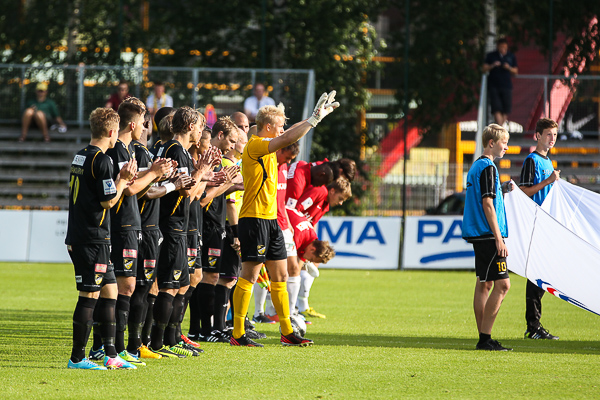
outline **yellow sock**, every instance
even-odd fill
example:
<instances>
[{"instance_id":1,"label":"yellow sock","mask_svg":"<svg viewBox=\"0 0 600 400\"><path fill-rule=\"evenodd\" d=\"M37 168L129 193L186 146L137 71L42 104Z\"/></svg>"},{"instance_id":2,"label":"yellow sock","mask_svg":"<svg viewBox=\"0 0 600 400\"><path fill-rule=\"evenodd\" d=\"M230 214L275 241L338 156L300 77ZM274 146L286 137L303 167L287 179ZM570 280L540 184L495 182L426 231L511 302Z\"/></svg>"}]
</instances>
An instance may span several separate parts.
<instances>
[{"instance_id":1,"label":"yellow sock","mask_svg":"<svg viewBox=\"0 0 600 400\"><path fill-rule=\"evenodd\" d=\"M234 292L233 299L234 313L233 320L234 326L233 333L233 337L237 339L245 334L245 317L247 313L252 294L252 290L253 284L246 280L240 277L238 280L236 288Z\"/></svg>"},{"instance_id":2,"label":"yellow sock","mask_svg":"<svg viewBox=\"0 0 600 400\"><path fill-rule=\"evenodd\" d=\"M290 310L289 301L286 282L271 282L271 298L278 315L282 334L287 335L293 332L290 320Z\"/></svg>"}]
</instances>

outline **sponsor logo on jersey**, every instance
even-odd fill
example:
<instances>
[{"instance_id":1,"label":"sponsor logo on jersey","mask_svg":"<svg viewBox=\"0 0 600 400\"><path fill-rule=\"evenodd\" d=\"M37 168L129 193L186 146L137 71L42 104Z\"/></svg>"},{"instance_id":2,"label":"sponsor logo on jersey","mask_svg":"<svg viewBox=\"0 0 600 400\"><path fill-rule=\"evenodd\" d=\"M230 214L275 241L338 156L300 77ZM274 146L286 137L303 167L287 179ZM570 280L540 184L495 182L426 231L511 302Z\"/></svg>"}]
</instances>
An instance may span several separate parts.
<instances>
[{"instance_id":1,"label":"sponsor logo on jersey","mask_svg":"<svg viewBox=\"0 0 600 400\"><path fill-rule=\"evenodd\" d=\"M102 274L95 274L95 280L94 280L96 285L100 285L102 283L104 275Z\"/></svg>"},{"instance_id":2,"label":"sponsor logo on jersey","mask_svg":"<svg viewBox=\"0 0 600 400\"><path fill-rule=\"evenodd\" d=\"M125 161L121 162L119 162L118 165L118 169L121 170L127 162Z\"/></svg>"},{"instance_id":3,"label":"sponsor logo on jersey","mask_svg":"<svg viewBox=\"0 0 600 400\"><path fill-rule=\"evenodd\" d=\"M286 190L287 187L287 183L278 183L277 188L277 190Z\"/></svg>"},{"instance_id":4,"label":"sponsor logo on jersey","mask_svg":"<svg viewBox=\"0 0 600 400\"><path fill-rule=\"evenodd\" d=\"M197 248L189 248L188 247L187 252L188 257L197 257Z\"/></svg>"},{"instance_id":5,"label":"sponsor logo on jersey","mask_svg":"<svg viewBox=\"0 0 600 400\"><path fill-rule=\"evenodd\" d=\"M132 258L137 258L137 250L135 249L124 249L123 252L123 257Z\"/></svg>"},{"instance_id":6,"label":"sponsor logo on jersey","mask_svg":"<svg viewBox=\"0 0 600 400\"><path fill-rule=\"evenodd\" d=\"M74 159L72 163L72 164L80 166L83 166L86 159L86 156L80 155L75 155Z\"/></svg>"},{"instance_id":7,"label":"sponsor logo on jersey","mask_svg":"<svg viewBox=\"0 0 600 400\"><path fill-rule=\"evenodd\" d=\"M144 260L144 268L155 268L156 262L156 260L152 260L148 259L149 260Z\"/></svg>"},{"instance_id":8,"label":"sponsor logo on jersey","mask_svg":"<svg viewBox=\"0 0 600 400\"><path fill-rule=\"evenodd\" d=\"M174 278L177 282L181 276L182 272L182 270L174 270L173 275Z\"/></svg>"},{"instance_id":9,"label":"sponsor logo on jersey","mask_svg":"<svg viewBox=\"0 0 600 400\"><path fill-rule=\"evenodd\" d=\"M77 283L82 283L82 277L81 275L77 275L75 276L76 282Z\"/></svg>"},{"instance_id":10,"label":"sponsor logo on jersey","mask_svg":"<svg viewBox=\"0 0 600 400\"><path fill-rule=\"evenodd\" d=\"M72 251L72 246L71 245L67 245L67 249L68 251Z\"/></svg>"},{"instance_id":11,"label":"sponsor logo on jersey","mask_svg":"<svg viewBox=\"0 0 600 400\"><path fill-rule=\"evenodd\" d=\"M208 260L209 265L212 267L216 264L217 260L217 257L209 257Z\"/></svg>"},{"instance_id":12,"label":"sponsor logo on jersey","mask_svg":"<svg viewBox=\"0 0 600 400\"><path fill-rule=\"evenodd\" d=\"M179 168L176 170L180 173L189 174L189 169L186 167L181 167L183 168Z\"/></svg>"},{"instance_id":13,"label":"sponsor logo on jersey","mask_svg":"<svg viewBox=\"0 0 600 400\"><path fill-rule=\"evenodd\" d=\"M107 265L105 264L95 264L95 272L100 273L106 273L107 269Z\"/></svg>"},{"instance_id":14,"label":"sponsor logo on jersey","mask_svg":"<svg viewBox=\"0 0 600 400\"><path fill-rule=\"evenodd\" d=\"M116 194L117 190L114 182L113 179L106 179L102 181L103 185L104 195L107 195Z\"/></svg>"},{"instance_id":15,"label":"sponsor logo on jersey","mask_svg":"<svg viewBox=\"0 0 600 400\"><path fill-rule=\"evenodd\" d=\"M221 249L209 248L208 253L209 256L213 256L220 257L221 255Z\"/></svg>"},{"instance_id":16,"label":"sponsor logo on jersey","mask_svg":"<svg viewBox=\"0 0 600 400\"><path fill-rule=\"evenodd\" d=\"M162 154L164 150L163 146L162 148L161 146L158 150L157 155L157 157L160 157Z\"/></svg>"},{"instance_id":17,"label":"sponsor logo on jersey","mask_svg":"<svg viewBox=\"0 0 600 400\"><path fill-rule=\"evenodd\" d=\"M132 270L131 269L133 265L133 259L128 258L124 258L123 261L123 265L125 269L130 270Z\"/></svg>"},{"instance_id":18,"label":"sponsor logo on jersey","mask_svg":"<svg viewBox=\"0 0 600 400\"><path fill-rule=\"evenodd\" d=\"M297 168L298 164L297 162L292 164L291 164L288 170L288 179L292 179L294 177L296 168Z\"/></svg>"},{"instance_id":19,"label":"sponsor logo on jersey","mask_svg":"<svg viewBox=\"0 0 600 400\"><path fill-rule=\"evenodd\" d=\"M313 203L313 202L312 198L309 197L305 199L301 204L302 205L304 209L308 209Z\"/></svg>"},{"instance_id":20,"label":"sponsor logo on jersey","mask_svg":"<svg viewBox=\"0 0 600 400\"><path fill-rule=\"evenodd\" d=\"M266 251L266 247L263 245L258 245L257 247L257 251L259 255L264 255Z\"/></svg>"}]
</instances>

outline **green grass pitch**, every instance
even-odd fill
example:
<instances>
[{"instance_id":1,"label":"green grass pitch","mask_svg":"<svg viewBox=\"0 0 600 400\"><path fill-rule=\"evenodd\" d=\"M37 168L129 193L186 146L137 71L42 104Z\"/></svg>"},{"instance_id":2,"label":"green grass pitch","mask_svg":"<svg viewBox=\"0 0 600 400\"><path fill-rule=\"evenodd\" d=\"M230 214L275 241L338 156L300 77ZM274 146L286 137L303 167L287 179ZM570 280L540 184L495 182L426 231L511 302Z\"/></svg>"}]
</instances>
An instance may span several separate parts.
<instances>
[{"instance_id":1,"label":"green grass pitch","mask_svg":"<svg viewBox=\"0 0 600 400\"><path fill-rule=\"evenodd\" d=\"M278 325L260 325L258 329L268 334L264 348L234 348L224 344L204 344L205 354L189 359L150 360L136 371L81 371L66 369L71 345L71 319L77 295L72 266L65 264L34 264L0 263L0 376L3 399L54 398L58 399L111 398L154 399L372 399L457 398L481 399L548 398L600 398L600 319L595 315L572 306L548 294L544 297L543 324L562 339L558 341L523 340L525 279L512 274L512 287L502 306L492 336L515 350L509 353L475 352L477 334L472 309L472 299L475 280L474 272L324 270L312 288L311 305L328 316L326 320L314 320L306 335L317 343L311 348L285 348L279 345Z\"/></svg>"}]
</instances>

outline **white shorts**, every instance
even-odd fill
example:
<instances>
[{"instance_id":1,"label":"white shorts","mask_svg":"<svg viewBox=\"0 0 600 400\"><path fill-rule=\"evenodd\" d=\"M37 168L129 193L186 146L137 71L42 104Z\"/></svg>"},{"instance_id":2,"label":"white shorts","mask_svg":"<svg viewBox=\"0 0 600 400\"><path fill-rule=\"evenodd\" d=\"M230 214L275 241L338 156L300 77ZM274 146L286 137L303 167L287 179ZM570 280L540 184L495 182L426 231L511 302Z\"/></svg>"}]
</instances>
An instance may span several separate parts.
<instances>
[{"instance_id":1,"label":"white shorts","mask_svg":"<svg viewBox=\"0 0 600 400\"><path fill-rule=\"evenodd\" d=\"M287 257L293 257L297 256L297 251L295 243L293 238L293 234L289 228L284 230L283 231L283 235L285 243L285 247L287 252Z\"/></svg>"}]
</instances>

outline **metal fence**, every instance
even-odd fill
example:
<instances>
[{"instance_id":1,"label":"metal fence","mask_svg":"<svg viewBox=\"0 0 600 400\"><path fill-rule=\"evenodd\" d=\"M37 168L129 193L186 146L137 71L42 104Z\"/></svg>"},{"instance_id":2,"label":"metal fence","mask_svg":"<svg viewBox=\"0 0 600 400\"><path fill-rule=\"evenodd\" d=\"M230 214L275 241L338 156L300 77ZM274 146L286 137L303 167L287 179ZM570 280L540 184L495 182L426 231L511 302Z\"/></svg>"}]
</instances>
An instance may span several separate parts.
<instances>
[{"instance_id":1,"label":"metal fence","mask_svg":"<svg viewBox=\"0 0 600 400\"><path fill-rule=\"evenodd\" d=\"M282 102L286 107L286 115L294 122L307 118L314 107L314 70L263 69L201 68L154 67L89 66L0 64L0 123L18 124L28 100L35 98L36 83L43 82L49 83L48 96L56 102L63 118L67 124L82 127L87 126L87 119L91 111L97 107L104 106L110 95L115 92L120 79L129 82L130 94L145 101L152 92L153 82L162 81L165 85L167 94L173 97L175 107L186 105L202 108L208 104L213 104L218 116L229 115L235 111L243 111L243 101L251 95L255 83L260 82L265 84L271 97L278 103Z\"/></svg>"}]
</instances>

